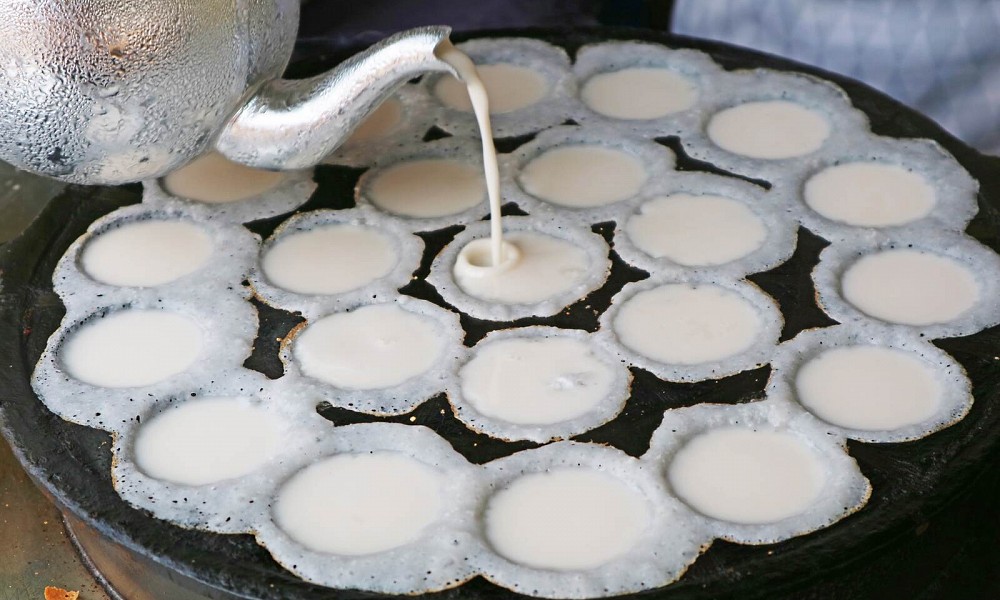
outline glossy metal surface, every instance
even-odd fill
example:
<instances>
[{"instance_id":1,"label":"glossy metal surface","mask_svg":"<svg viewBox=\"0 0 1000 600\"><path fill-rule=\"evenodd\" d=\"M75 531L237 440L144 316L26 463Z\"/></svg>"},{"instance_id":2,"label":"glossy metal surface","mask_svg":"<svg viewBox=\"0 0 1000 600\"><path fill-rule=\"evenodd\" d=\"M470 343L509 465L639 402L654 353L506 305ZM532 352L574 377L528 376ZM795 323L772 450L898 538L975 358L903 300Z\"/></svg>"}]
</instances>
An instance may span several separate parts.
<instances>
[{"instance_id":1,"label":"glossy metal surface","mask_svg":"<svg viewBox=\"0 0 1000 600\"><path fill-rule=\"evenodd\" d=\"M96 582L101 586L110 600L237 600L237 596L221 592L217 595L206 596L184 587L183 582L174 579L171 575L144 558L109 540L67 511L63 520L68 537L79 554L79 560L92 572Z\"/></svg>"},{"instance_id":2,"label":"glossy metal surface","mask_svg":"<svg viewBox=\"0 0 1000 600\"><path fill-rule=\"evenodd\" d=\"M87 184L116 184L161 176L204 151L238 110L245 106L223 133L219 149L232 159L267 168L294 168L314 164L339 144L396 85L425 70L450 70L432 53L438 42L448 37L448 28L423 28L401 34L326 74L299 83L277 80L292 53L298 22L299 0L5 0L0 3L0 158L21 168L64 181Z\"/></svg>"},{"instance_id":3,"label":"glossy metal surface","mask_svg":"<svg viewBox=\"0 0 1000 600\"><path fill-rule=\"evenodd\" d=\"M380 103L407 80L428 71L446 71L454 74L453 68L437 58L435 50L449 39L450 27L426 27L397 34L350 58L333 70L318 76L302 80L276 80L268 82L229 122L214 145L224 155L238 162L268 169L297 169L317 164L349 136Z\"/></svg>"},{"instance_id":4,"label":"glossy metal surface","mask_svg":"<svg viewBox=\"0 0 1000 600\"><path fill-rule=\"evenodd\" d=\"M298 10L297 0L147 0L138 4L129 0L6 0L0 3L0 157L21 168L75 183L116 183L156 176L184 163L207 146L213 134L241 103L248 87L277 76L286 64L294 42Z\"/></svg>"}]
</instances>

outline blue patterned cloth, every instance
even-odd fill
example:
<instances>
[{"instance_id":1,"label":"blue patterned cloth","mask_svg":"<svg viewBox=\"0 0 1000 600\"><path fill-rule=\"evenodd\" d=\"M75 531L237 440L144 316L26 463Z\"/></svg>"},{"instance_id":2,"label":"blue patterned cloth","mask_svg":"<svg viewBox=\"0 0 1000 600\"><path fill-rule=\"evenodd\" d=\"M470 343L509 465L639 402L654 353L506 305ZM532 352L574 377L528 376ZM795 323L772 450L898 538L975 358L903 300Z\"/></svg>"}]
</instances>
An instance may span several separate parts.
<instances>
[{"instance_id":1,"label":"blue patterned cloth","mask_svg":"<svg viewBox=\"0 0 1000 600\"><path fill-rule=\"evenodd\" d=\"M788 57L864 81L931 117L949 131L980 151L1000 155L1000 0L676 0L673 18L673 32L718 40Z\"/></svg>"}]
</instances>

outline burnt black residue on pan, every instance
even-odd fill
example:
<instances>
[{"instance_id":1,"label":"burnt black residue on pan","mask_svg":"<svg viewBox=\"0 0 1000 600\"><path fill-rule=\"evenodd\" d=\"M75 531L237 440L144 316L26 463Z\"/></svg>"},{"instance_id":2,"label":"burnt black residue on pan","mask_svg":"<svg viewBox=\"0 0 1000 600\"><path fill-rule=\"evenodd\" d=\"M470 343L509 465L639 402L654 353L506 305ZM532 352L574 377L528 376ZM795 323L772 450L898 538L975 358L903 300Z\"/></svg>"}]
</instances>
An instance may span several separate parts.
<instances>
[{"instance_id":1,"label":"burnt black residue on pan","mask_svg":"<svg viewBox=\"0 0 1000 600\"><path fill-rule=\"evenodd\" d=\"M139 187L95 188L72 186L54 200L22 237L0 249L0 414L4 434L29 472L55 501L111 539L152 560L201 593L218 598L344 599L373 598L378 594L328 589L307 584L278 566L250 535L219 535L181 529L127 506L111 488L111 438L103 432L68 423L50 413L33 395L29 382L33 366L64 311L49 282L56 261L95 218L140 199ZM935 341L966 367L974 385L975 405L964 421L920 441L896 444L850 444L849 448L874 486L874 495L866 508L827 529L781 543L756 548L717 541L677 584L633 595L637 598L690 599L725 598L858 598L913 597L925 589L948 548L934 543L891 554L885 550L936 517L979 474L1000 438L1000 327L968 337ZM980 213L967 231L994 249L1000 248L1000 160L985 158L954 139L925 117L858 83L791 62L724 45L642 31L599 29L572 32L544 31L487 32L476 36L525 35L546 39L573 52L583 44L612 39L640 39L708 51L724 68L765 67L814 73L840 84L858 107L869 115L874 133L897 137L927 137L939 141L981 182ZM667 385L642 370L634 370L633 394L619 418L576 439L612 444L633 455L642 454L665 409L705 402L745 402L761 398L769 370L766 366L717 381ZM809 273L826 241L800 229L797 252L785 265L750 278L780 302L786 321L783 340L804 329L833 323L815 305ZM437 431L473 462L483 462L533 446L529 443L505 443L472 433L453 417L445 397L436 397L404 416L384 420L427 425ZM597 314L623 284L647 276L614 257L614 268L606 286L552 319L527 319L518 324L541 323L594 330ZM319 189L304 209L351 206L351 191L361 170L321 166L318 170ZM453 599L507 599L517 595L478 579L457 588L429 596ZM261 306L261 340L281 338L301 318ZM291 76L313 75L341 57L325 54L322 43L303 44L312 57L292 67ZM275 345L260 344L245 365L274 377L281 376ZM453 228L424 235L428 249L417 275L425 275L431 258L458 230ZM462 317L469 345L496 328L509 326ZM334 424L379 420L325 405L317 409ZM432 287L416 280L402 291L442 304ZM266 235L285 217L250 224L252 230ZM680 157L680 169L711 170L712 166ZM501 140L500 149L510 152L526 139ZM602 223L594 230L608 237L612 227ZM679 151L676 139L657 140Z\"/></svg>"}]
</instances>

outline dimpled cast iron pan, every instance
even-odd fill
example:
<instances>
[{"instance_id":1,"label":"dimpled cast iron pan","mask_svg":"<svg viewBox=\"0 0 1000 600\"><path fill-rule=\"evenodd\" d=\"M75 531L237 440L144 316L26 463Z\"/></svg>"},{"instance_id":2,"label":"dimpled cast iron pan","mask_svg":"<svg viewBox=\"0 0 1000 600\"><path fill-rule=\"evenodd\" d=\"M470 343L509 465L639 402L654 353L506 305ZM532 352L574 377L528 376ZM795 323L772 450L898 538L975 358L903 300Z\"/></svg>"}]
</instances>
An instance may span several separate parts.
<instances>
[{"instance_id":1,"label":"dimpled cast iron pan","mask_svg":"<svg viewBox=\"0 0 1000 600\"><path fill-rule=\"evenodd\" d=\"M65 311L51 287L52 269L69 244L97 217L140 199L140 188L135 185L115 188L69 186L20 238L0 249L0 425L27 471L60 508L138 561L187 588L212 598L355 599L379 597L370 593L328 589L305 583L280 567L249 535L221 535L187 530L156 519L125 504L111 484L111 438L104 432L70 424L53 415L35 398L29 383L33 366ZM863 510L826 529L778 544L753 548L717 541L676 584L633 595L648 599L913 597L927 588L954 552L955 539L915 536L948 514L947 507L993 462L1000 444L1000 350L1000 327L966 337L935 342L965 366L973 382L974 408L963 421L920 441L895 444L850 444L850 451L874 486L874 496ZM476 35L536 36L574 52L580 45L612 39L638 39L704 50L726 68L768 67L816 74L838 83L870 118L875 133L897 137L925 137L939 141L981 182L980 212L967 231L994 249L1000 248L1000 159L983 157L950 136L930 120L861 84L795 63L725 45L642 31L611 29L577 31L502 31ZM666 384L636 370L632 397L618 419L576 439L608 443L636 456L643 452L665 409L705 402L743 402L761 398L769 369L765 367L716 381L693 384ZM832 324L815 305L809 273L826 242L800 229L798 251L785 265L751 278L779 301L786 320L784 340L805 328ZM435 398L405 416L384 420L421 423L435 429L473 462L483 462L532 446L498 441L469 432L453 417L444 398ZM280 375L276 342L300 319L290 314L260 306L260 342L246 365L274 377ZM604 308L625 282L643 277L617 260L607 286L547 323L594 330L597 318L582 305ZM359 170L320 166L316 171L320 187L304 209L349 206ZM452 599L510 599L514 594L477 578L461 587L428 596ZM306 58L292 67L292 76L312 75L342 58L314 41L304 44ZM418 275L426 275L430 259L457 231L453 228L425 236L428 247ZM378 419L325 406L318 410L337 425ZM470 345L485 334L490 324L462 317ZM438 299L431 287L417 280L404 291L433 301ZM250 225L266 236L284 216ZM706 170L712 167L681 157L680 168ZM509 152L521 139L498 144ZM610 236L610 226L597 226L598 231ZM676 140L661 140L678 151Z\"/></svg>"}]
</instances>

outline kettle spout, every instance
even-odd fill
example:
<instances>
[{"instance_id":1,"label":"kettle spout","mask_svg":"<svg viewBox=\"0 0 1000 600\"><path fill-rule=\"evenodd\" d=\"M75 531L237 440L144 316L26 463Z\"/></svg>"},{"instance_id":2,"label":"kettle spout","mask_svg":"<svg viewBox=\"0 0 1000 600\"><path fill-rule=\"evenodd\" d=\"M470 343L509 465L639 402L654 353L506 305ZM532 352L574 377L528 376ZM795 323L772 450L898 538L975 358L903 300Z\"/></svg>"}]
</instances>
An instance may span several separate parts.
<instances>
[{"instance_id":1,"label":"kettle spout","mask_svg":"<svg viewBox=\"0 0 1000 600\"><path fill-rule=\"evenodd\" d=\"M457 76L453 66L439 58L443 51L451 48L449 27L437 26L408 30L392 36L347 60L329 72L304 80L274 80L265 84L227 123L216 139L215 146L220 153L233 161L255 167L278 170L303 168L317 164L347 139L350 135L376 107L409 79L429 71L445 71Z\"/></svg>"}]
</instances>

